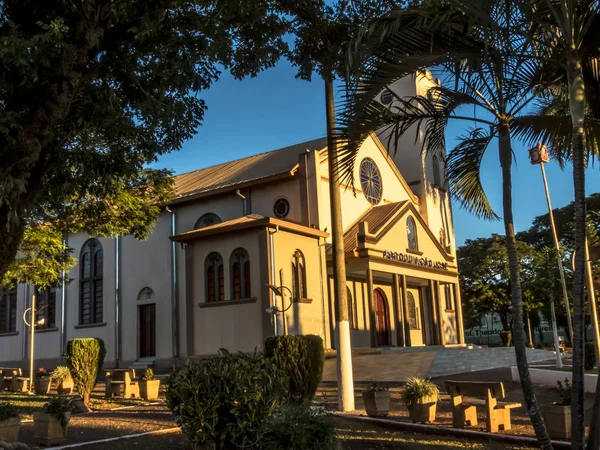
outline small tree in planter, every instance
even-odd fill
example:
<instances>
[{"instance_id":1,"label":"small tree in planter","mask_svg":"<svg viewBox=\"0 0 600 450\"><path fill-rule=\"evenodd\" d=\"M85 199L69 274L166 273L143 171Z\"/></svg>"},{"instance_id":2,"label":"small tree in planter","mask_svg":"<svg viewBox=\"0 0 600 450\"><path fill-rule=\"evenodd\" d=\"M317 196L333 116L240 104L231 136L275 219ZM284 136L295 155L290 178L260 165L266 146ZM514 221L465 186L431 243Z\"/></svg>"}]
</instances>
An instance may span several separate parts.
<instances>
[{"instance_id":1,"label":"small tree in planter","mask_svg":"<svg viewBox=\"0 0 600 450\"><path fill-rule=\"evenodd\" d=\"M372 382L368 389L362 393L364 405L368 416L373 417L385 417L389 414L391 396L387 387Z\"/></svg>"},{"instance_id":2,"label":"small tree in planter","mask_svg":"<svg viewBox=\"0 0 600 450\"><path fill-rule=\"evenodd\" d=\"M569 380L565 377L564 385L561 381L557 381L557 387L561 401L556 402L551 405L543 405L541 411L550 437L554 439L571 440L571 394L572 386Z\"/></svg>"},{"instance_id":3,"label":"small tree in planter","mask_svg":"<svg viewBox=\"0 0 600 450\"><path fill-rule=\"evenodd\" d=\"M97 380L98 375L101 370L106 352L103 340L96 338L79 338L68 341L66 361L68 367L73 378L74 384L78 392L81 396L85 405L89 405L90 397Z\"/></svg>"},{"instance_id":4,"label":"small tree in planter","mask_svg":"<svg viewBox=\"0 0 600 450\"><path fill-rule=\"evenodd\" d=\"M437 402L439 394L439 389L432 381L412 377L407 380L404 391L402 394L402 398L409 412L410 419L414 422L428 423L435 421L436 415Z\"/></svg>"},{"instance_id":5,"label":"small tree in planter","mask_svg":"<svg viewBox=\"0 0 600 450\"><path fill-rule=\"evenodd\" d=\"M9 442L13 442L17 441L20 427L20 418L17 410L15 406L8 402L2 402L0 405L0 439L3 439Z\"/></svg>"},{"instance_id":6,"label":"small tree in planter","mask_svg":"<svg viewBox=\"0 0 600 450\"><path fill-rule=\"evenodd\" d=\"M50 372L44 368L39 368L35 375L34 380L34 388L36 393L42 395L46 395L50 392L52 378Z\"/></svg>"},{"instance_id":7,"label":"small tree in planter","mask_svg":"<svg viewBox=\"0 0 600 450\"><path fill-rule=\"evenodd\" d=\"M144 374L139 382L140 396L146 400L152 400L157 399L159 394L160 380L155 379L153 371L151 368L147 368Z\"/></svg>"},{"instance_id":8,"label":"small tree in planter","mask_svg":"<svg viewBox=\"0 0 600 450\"><path fill-rule=\"evenodd\" d=\"M71 402L65 397L59 396L54 398L43 406L42 412L38 412L33 414L35 437L37 443L47 446L61 444L66 441L67 429L71 414Z\"/></svg>"},{"instance_id":9,"label":"small tree in planter","mask_svg":"<svg viewBox=\"0 0 600 450\"><path fill-rule=\"evenodd\" d=\"M70 370L67 366L57 366L55 370L51 374L53 379L57 381L57 386L56 388L59 395L67 395L72 393L74 385Z\"/></svg>"}]
</instances>

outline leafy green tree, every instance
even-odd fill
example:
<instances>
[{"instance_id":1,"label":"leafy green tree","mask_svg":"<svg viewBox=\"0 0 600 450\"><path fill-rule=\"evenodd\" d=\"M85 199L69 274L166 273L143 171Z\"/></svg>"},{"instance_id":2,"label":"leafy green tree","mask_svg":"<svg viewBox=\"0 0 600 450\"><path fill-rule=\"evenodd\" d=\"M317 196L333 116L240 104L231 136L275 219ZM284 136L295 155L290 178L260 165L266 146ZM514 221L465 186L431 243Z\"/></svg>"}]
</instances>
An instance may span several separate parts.
<instances>
[{"instance_id":1,"label":"leafy green tree","mask_svg":"<svg viewBox=\"0 0 600 450\"><path fill-rule=\"evenodd\" d=\"M150 191L161 190L166 173L143 170L163 154L180 148L183 142L193 136L202 121L206 106L198 93L209 88L226 69L239 79L273 65L287 47L283 39L289 22L273 9L270 0L80 0L0 0L0 204L0 280L17 254L24 233L30 221L44 223L61 216L68 225L74 216L74 222L93 235L98 228L105 234L130 233L144 236L159 211L148 206L148 202L138 203L125 187L151 186ZM127 218L129 211L135 214L133 222ZM126 206L121 210L110 209L117 205Z\"/></svg>"}]
</instances>

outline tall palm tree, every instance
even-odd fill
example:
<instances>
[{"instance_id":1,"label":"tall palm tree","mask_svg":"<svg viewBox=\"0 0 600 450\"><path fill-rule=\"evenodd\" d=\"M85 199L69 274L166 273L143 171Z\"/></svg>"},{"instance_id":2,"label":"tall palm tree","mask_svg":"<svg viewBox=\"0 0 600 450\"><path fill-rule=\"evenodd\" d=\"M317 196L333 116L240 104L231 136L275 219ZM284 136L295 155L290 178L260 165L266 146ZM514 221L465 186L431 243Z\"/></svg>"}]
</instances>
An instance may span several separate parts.
<instances>
[{"instance_id":1,"label":"tall palm tree","mask_svg":"<svg viewBox=\"0 0 600 450\"><path fill-rule=\"evenodd\" d=\"M584 448L584 401L583 378L584 332L584 284L586 231L585 178L586 159L585 132L584 118L588 107L594 117L600 118L600 3L596 0L532 0L518 2L527 17L536 27L532 29L532 40L539 49L539 55L544 61L557 67L566 80L571 132L571 148L573 165L575 226L575 245L576 253L573 286L574 309L573 320L574 341L573 350L572 445L574 449ZM597 389L595 404L588 445L592 449L600 449L600 394Z\"/></svg>"},{"instance_id":2,"label":"tall palm tree","mask_svg":"<svg viewBox=\"0 0 600 450\"><path fill-rule=\"evenodd\" d=\"M525 17L512 2L496 0L471 2L464 1L439 3L432 9L428 6L396 11L386 18L373 21L353 47L349 65L355 82L351 87L341 119L341 133L346 142L339 162L348 176L354 164L357 145L370 129L384 130L392 137L415 129L424 131L423 145L427 152L444 152L444 130L449 120L467 120L476 125L459 138L459 144L447 154L448 179L452 193L468 211L488 219L497 218L482 187L480 167L484 154L496 141L502 176L503 217L510 270L514 338L517 363L526 405L541 448L548 449L552 446L537 404L528 369L519 262L516 246L512 202L511 168L513 156L511 131L513 127L523 130L529 122L536 122L541 129L545 119L530 115L540 86L550 84L554 80L546 80L541 60L533 57L535 53L531 40L515 32L529 27ZM386 108L374 100L378 93L403 76L430 65L439 64L455 87L432 87L427 97L419 96L404 98L396 96L392 104ZM483 112L477 116L463 115L466 105ZM435 19L441 15L446 16L442 26Z\"/></svg>"}]
</instances>

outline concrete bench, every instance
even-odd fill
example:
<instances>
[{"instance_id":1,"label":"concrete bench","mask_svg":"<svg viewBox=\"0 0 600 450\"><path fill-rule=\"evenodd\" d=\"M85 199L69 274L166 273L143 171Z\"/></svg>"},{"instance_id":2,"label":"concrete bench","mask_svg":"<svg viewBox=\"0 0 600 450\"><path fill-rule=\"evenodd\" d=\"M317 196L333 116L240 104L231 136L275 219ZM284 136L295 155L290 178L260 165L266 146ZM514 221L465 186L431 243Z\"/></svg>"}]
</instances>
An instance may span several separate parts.
<instances>
[{"instance_id":1,"label":"concrete bench","mask_svg":"<svg viewBox=\"0 0 600 450\"><path fill-rule=\"evenodd\" d=\"M505 398L505 394L504 387L502 382L478 382L456 381L445 381L446 389L451 398L451 403L453 418L453 426L456 428L464 428L467 426L474 426L478 425L476 406L485 406L486 414L486 427L488 432L496 432L500 430L511 430L511 420L510 413L511 409L520 407L522 403L515 403L498 401Z\"/></svg>"},{"instance_id":2,"label":"concrete bench","mask_svg":"<svg viewBox=\"0 0 600 450\"><path fill-rule=\"evenodd\" d=\"M126 398L134 398L139 397L139 385L135 378L135 369L114 369L106 371L105 382L105 396L109 398L115 396L122 396Z\"/></svg>"}]
</instances>

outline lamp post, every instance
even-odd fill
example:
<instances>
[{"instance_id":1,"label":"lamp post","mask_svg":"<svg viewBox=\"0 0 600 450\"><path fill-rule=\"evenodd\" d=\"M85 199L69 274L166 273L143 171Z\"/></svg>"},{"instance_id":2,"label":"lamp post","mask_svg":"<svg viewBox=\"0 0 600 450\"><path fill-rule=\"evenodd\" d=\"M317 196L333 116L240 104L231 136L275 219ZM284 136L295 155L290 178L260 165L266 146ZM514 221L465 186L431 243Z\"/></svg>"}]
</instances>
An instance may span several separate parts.
<instances>
[{"instance_id":1,"label":"lamp post","mask_svg":"<svg viewBox=\"0 0 600 450\"><path fill-rule=\"evenodd\" d=\"M36 303L36 295L32 294L31 307L25 310L23 314L23 320L26 325L30 328L30 370L29 385L29 389L28 393L33 394L32 389L33 391L34 361L34 350L35 328L37 326L43 325L45 322L45 318L40 319L39 321L35 322L35 316L38 311L35 309ZM31 310L31 319L29 323L27 320L27 313Z\"/></svg>"},{"instance_id":2,"label":"lamp post","mask_svg":"<svg viewBox=\"0 0 600 450\"><path fill-rule=\"evenodd\" d=\"M276 323L277 320L276 315L282 312L283 327L284 331L284 335L287 335L287 329L286 325L285 312L290 309L293 303L293 294L290 288L284 285L278 286L271 284L265 284L275 295L282 298L282 307L284 300L284 290L286 290L290 293L290 297L292 299L287 307L283 309L278 309L277 304L265 309L266 312L274 316L274 322ZM278 335L277 331L275 334Z\"/></svg>"}]
</instances>

